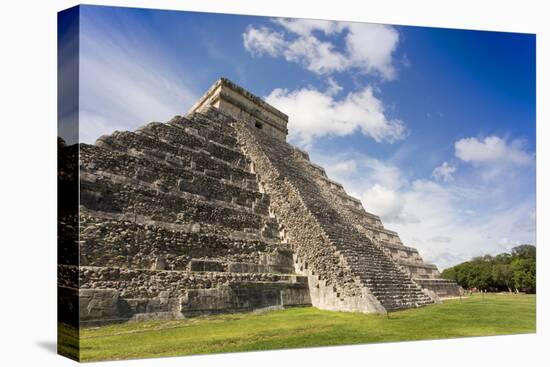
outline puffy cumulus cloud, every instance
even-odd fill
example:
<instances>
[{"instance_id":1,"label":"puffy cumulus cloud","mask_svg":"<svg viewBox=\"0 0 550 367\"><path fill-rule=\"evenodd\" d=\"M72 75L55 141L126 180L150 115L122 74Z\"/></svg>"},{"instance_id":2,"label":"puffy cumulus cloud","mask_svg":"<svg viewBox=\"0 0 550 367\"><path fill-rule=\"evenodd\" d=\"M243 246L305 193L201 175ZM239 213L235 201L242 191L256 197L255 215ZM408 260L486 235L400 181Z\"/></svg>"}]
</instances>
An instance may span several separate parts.
<instances>
[{"instance_id":1,"label":"puffy cumulus cloud","mask_svg":"<svg viewBox=\"0 0 550 367\"><path fill-rule=\"evenodd\" d=\"M343 136L352 134L358 131L378 142L393 142L404 138L406 134L406 128L401 120L388 118L385 114L384 104L375 96L372 87L367 87L357 92L350 92L342 99L336 101L330 89L325 93L313 88L305 88L292 91L278 88L274 90L265 98L268 103L283 111L290 116L289 129L290 140L309 148L314 138L329 135Z\"/></svg>"},{"instance_id":2,"label":"puffy cumulus cloud","mask_svg":"<svg viewBox=\"0 0 550 367\"><path fill-rule=\"evenodd\" d=\"M399 35L395 28L385 25L378 24L350 23L348 26L349 32L346 38L346 47L350 65L359 69L366 73L379 72L385 79L393 79L395 76L395 69L392 63L392 56L397 46Z\"/></svg>"},{"instance_id":3,"label":"puffy cumulus cloud","mask_svg":"<svg viewBox=\"0 0 550 367\"><path fill-rule=\"evenodd\" d=\"M314 150L310 155L313 161L319 163L326 168L328 176L344 185L345 189L361 200L366 210L381 217L385 227L397 231L405 245L418 248L422 257L429 262L433 262L441 269L448 267L482 254L495 254L509 250L517 243L535 243L535 199L532 166L519 166L521 174L513 180L500 179L489 182L483 180L480 174L486 167L470 167L474 171L459 169L453 171L453 181L441 182L433 177L417 178L406 175L409 169L403 170L393 162L373 158L352 150L338 155L328 155ZM501 242L502 237L508 239L505 243Z\"/></svg>"},{"instance_id":4,"label":"puffy cumulus cloud","mask_svg":"<svg viewBox=\"0 0 550 367\"><path fill-rule=\"evenodd\" d=\"M356 192L362 191L377 184L392 190L399 190L408 184L407 180L403 175L400 169L390 162L373 158L357 152L350 152L332 155L328 156L313 150L311 154L313 160L318 162L325 168L328 175L334 179L346 182L348 188ZM356 196L361 197L358 193ZM363 190L355 190L361 188Z\"/></svg>"},{"instance_id":5,"label":"puffy cumulus cloud","mask_svg":"<svg viewBox=\"0 0 550 367\"><path fill-rule=\"evenodd\" d=\"M266 54L275 57L280 55L284 47L285 43L282 32L274 32L265 27L258 28L248 27L247 31L243 35L243 41L246 50L254 55L261 55Z\"/></svg>"},{"instance_id":6,"label":"puffy cumulus cloud","mask_svg":"<svg viewBox=\"0 0 550 367\"><path fill-rule=\"evenodd\" d=\"M396 221L415 221L415 217L403 215L403 199L399 190L408 183L401 173L400 169L388 162L383 161L356 153L331 156L314 156L326 169L327 175L337 181L342 182L351 195L361 200L367 209L387 220Z\"/></svg>"},{"instance_id":7,"label":"puffy cumulus cloud","mask_svg":"<svg viewBox=\"0 0 550 367\"><path fill-rule=\"evenodd\" d=\"M269 55L273 57L284 57L287 61L299 63L309 70L317 74L325 74L353 69L365 74L376 74L387 80L394 79L396 75L395 68L393 64L393 56L399 41L399 34L394 27L380 24L338 22L300 19L274 19L273 23L282 27L282 31L261 27L249 26L243 35L245 49L253 55ZM322 40L318 37L318 33L323 33L325 37L344 35L344 46L339 50L336 46L335 41Z\"/></svg>"},{"instance_id":8,"label":"puffy cumulus cloud","mask_svg":"<svg viewBox=\"0 0 550 367\"><path fill-rule=\"evenodd\" d=\"M418 220L413 216L403 214L404 199L400 191L407 182L399 168L389 163L357 153L350 153L332 156L324 156L312 155L325 167L328 176L342 183L351 195L361 200L368 211L380 216L386 221L412 222Z\"/></svg>"},{"instance_id":9,"label":"puffy cumulus cloud","mask_svg":"<svg viewBox=\"0 0 550 367\"><path fill-rule=\"evenodd\" d=\"M375 185L362 194L361 199L365 207L368 212L374 213L382 218L382 220L390 222L399 221L402 216L404 205L403 199L399 193L393 190L376 183Z\"/></svg>"},{"instance_id":10,"label":"puffy cumulus cloud","mask_svg":"<svg viewBox=\"0 0 550 367\"><path fill-rule=\"evenodd\" d=\"M368 174L370 182L373 184L379 184L390 189L395 190L399 189L406 185L407 181L403 176L400 169L396 166L390 163L369 157L364 157L361 161L361 166L365 173Z\"/></svg>"},{"instance_id":11,"label":"puffy cumulus cloud","mask_svg":"<svg viewBox=\"0 0 550 367\"><path fill-rule=\"evenodd\" d=\"M326 74L335 71L342 71L346 69L348 62L345 56L335 50L333 43L321 41L314 36L307 36L305 37L300 37L293 41L286 44L283 54L287 61L294 62L304 65L307 69L317 74Z\"/></svg>"},{"instance_id":12,"label":"puffy cumulus cloud","mask_svg":"<svg viewBox=\"0 0 550 367\"><path fill-rule=\"evenodd\" d=\"M445 161L439 166L435 168L432 172L432 177L433 177L437 180L443 181L445 182L449 182L453 180L453 174L456 170L456 167L453 166L449 164Z\"/></svg>"},{"instance_id":13,"label":"puffy cumulus cloud","mask_svg":"<svg viewBox=\"0 0 550 367\"><path fill-rule=\"evenodd\" d=\"M478 255L490 253L495 254L508 250L499 241L502 237L513 238L513 242L536 243L533 233L520 229L525 215L533 208L535 198L528 196L498 208L496 202L503 202L508 183L502 181L503 195L496 198L490 198L491 186L477 187L473 189L466 183L443 186L431 180L416 180L401 193L405 204L401 215L406 217L412 213L419 219L416 223L400 221L387 222L390 228L397 231L406 245L418 247L425 260L436 263L439 267L444 268ZM476 205L478 209L475 215L464 215L464 206Z\"/></svg>"},{"instance_id":14,"label":"puffy cumulus cloud","mask_svg":"<svg viewBox=\"0 0 550 367\"><path fill-rule=\"evenodd\" d=\"M327 21L323 20L305 19L277 18L272 21L280 25L290 32L294 33L301 36L307 36L311 35L315 31L321 31L328 35L335 33L341 32L344 28L346 23L344 22Z\"/></svg>"},{"instance_id":15,"label":"puffy cumulus cloud","mask_svg":"<svg viewBox=\"0 0 550 367\"><path fill-rule=\"evenodd\" d=\"M516 140L509 143L505 140L496 136L490 136L480 140L474 137L459 139L455 144L455 155L460 159L466 162L479 163L509 163L519 165L528 165L532 163L533 159L533 155L527 152L523 148L523 141Z\"/></svg>"}]
</instances>

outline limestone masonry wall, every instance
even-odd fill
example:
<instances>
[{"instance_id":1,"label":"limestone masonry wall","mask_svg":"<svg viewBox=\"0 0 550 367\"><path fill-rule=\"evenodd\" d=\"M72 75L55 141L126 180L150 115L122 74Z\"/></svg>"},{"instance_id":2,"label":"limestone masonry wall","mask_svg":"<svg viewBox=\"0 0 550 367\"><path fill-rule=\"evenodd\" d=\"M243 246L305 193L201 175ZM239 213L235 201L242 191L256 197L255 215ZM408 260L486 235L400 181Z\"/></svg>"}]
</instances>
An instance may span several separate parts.
<instances>
[{"instance_id":1,"label":"limestone masonry wall","mask_svg":"<svg viewBox=\"0 0 550 367\"><path fill-rule=\"evenodd\" d=\"M245 124L237 124L236 128L246 153L253 162L254 170L260 176L262 188L271 196L272 210L284 228L282 230L295 252L299 262L303 263L300 270L317 277L324 284L332 286L332 292L317 292L319 299L312 296L312 303L323 307L368 312L382 312L386 310L418 306L432 302L410 278L398 269L388 257L365 236L356 230L338 211L338 207L324 197L321 188L303 162L303 154L297 154L294 148L285 143L277 142L259 129L255 129ZM335 298L341 299L339 303L331 300Z\"/></svg>"},{"instance_id":2,"label":"limestone masonry wall","mask_svg":"<svg viewBox=\"0 0 550 367\"><path fill-rule=\"evenodd\" d=\"M76 289L72 283L73 273L78 272L80 285L78 292L80 321L82 325L126 321L139 321L149 319L170 318L179 318L211 313L251 311L264 308L277 308L306 305L310 304L309 291L306 278L292 275L223 273L211 272L197 273L193 272L138 270L102 267L81 267L77 269L67 266L62 266L60 271L62 278L60 288L64 290Z\"/></svg>"},{"instance_id":3,"label":"limestone masonry wall","mask_svg":"<svg viewBox=\"0 0 550 367\"><path fill-rule=\"evenodd\" d=\"M66 308L77 309L80 322L90 324L154 318L177 318L209 313L250 311L261 308L285 307L311 304L307 278L288 275L294 273L293 252L280 240L278 220L269 213L270 197L259 188L257 175L250 171L250 161L241 150L230 119L215 120L198 112L185 117L177 116L167 123L150 123L134 132L117 132L99 138L95 145L80 144L80 211L74 232L80 237L78 243L80 256L76 259L59 262L59 280L60 294L72 297Z\"/></svg>"},{"instance_id":4,"label":"limestone masonry wall","mask_svg":"<svg viewBox=\"0 0 550 367\"><path fill-rule=\"evenodd\" d=\"M438 298L455 297L460 295L460 289L455 282L447 282L439 279L440 273L435 265L426 263L420 256L417 249L403 245L397 233L384 227L379 217L365 211L360 201L349 196L341 185L329 179L326 175L324 169L309 161L309 156L295 148L295 155L315 179L324 198L334 206L337 210L353 227L364 235L373 243L383 250L386 255L390 257L400 270L423 288L435 293Z\"/></svg>"},{"instance_id":5,"label":"limestone masonry wall","mask_svg":"<svg viewBox=\"0 0 550 367\"><path fill-rule=\"evenodd\" d=\"M330 309L339 310L374 312L383 312L384 310L378 300L357 284L354 274L347 269L340 266L340 257L319 224L313 217L304 203L299 192L285 176L280 173L247 128L243 125L235 125L239 135L243 142L245 151L253 159L255 172L259 173L261 177L261 185L271 196L271 207L281 224L281 231L284 239L289 242L296 255L299 270L317 282L312 288L319 289L312 298L312 303L317 306ZM210 114L217 113L211 109Z\"/></svg>"},{"instance_id":6,"label":"limestone masonry wall","mask_svg":"<svg viewBox=\"0 0 550 367\"><path fill-rule=\"evenodd\" d=\"M209 233L193 232L174 230L153 225L145 225L128 221L122 221L99 218L83 213L81 217L81 231L80 264L87 266L112 266L143 269L156 268L160 270L187 270L191 259L202 259L215 260L220 264L222 269L227 270L228 265L233 262L246 263L260 263L267 253L273 253L279 251L280 243L261 240L248 240L232 238Z\"/></svg>"},{"instance_id":7,"label":"limestone masonry wall","mask_svg":"<svg viewBox=\"0 0 550 367\"><path fill-rule=\"evenodd\" d=\"M60 320L74 326L154 319L169 319L224 312L238 312L309 305L337 311L382 312L430 304L440 296L455 296L457 291L456 283L440 280L436 266L424 263L416 249L404 246L396 232L385 229L378 216L365 212L360 201L348 195L340 184L328 178L323 168L310 162L308 154L286 143L288 116L226 79L220 79L185 117L177 116L165 123L151 122L133 132L119 131L100 137L94 145L82 144L67 146L59 139L58 187L60 195L58 225L59 229L58 288Z\"/></svg>"}]
</instances>

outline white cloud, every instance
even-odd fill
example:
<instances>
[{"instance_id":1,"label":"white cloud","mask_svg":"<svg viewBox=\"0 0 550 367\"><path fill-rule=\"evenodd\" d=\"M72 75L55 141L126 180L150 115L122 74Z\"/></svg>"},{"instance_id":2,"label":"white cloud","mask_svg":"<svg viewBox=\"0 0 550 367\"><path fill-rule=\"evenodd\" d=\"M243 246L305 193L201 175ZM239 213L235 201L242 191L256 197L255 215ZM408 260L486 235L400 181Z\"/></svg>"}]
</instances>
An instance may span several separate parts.
<instances>
[{"instance_id":1,"label":"white cloud","mask_svg":"<svg viewBox=\"0 0 550 367\"><path fill-rule=\"evenodd\" d=\"M384 104L375 96L371 87L367 87L357 92L350 92L342 100L335 100L332 95L332 90L324 93L312 88L305 88L293 91L278 88L274 90L265 98L268 103L283 111L290 116L289 127L290 140L303 146L310 146L314 138L326 135L343 136L353 134L356 130L378 142L393 142L404 138L406 131L403 121L386 118Z\"/></svg>"},{"instance_id":2,"label":"white cloud","mask_svg":"<svg viewBox=\"0 0 550 367\"><path fill-rule=\"evenodd\" d=\"M401 170L393 164L369 157L364 157L361 162L364 170L369 176L369 181L373 184L379 184L392 190L397 190L406 185L406 180L401 173Z\"/></svg>"},{"instance_id":3,"label":"white cloud","mask_svg":"<svg viewBox=\"0 0 550 367\"><path fill-rule=\"evenodd\" d=\"M460 139L455 144L455 155L462 160L466 162L481 163L510 163L520 165L527 165L531 164L533 159L532 155L522 149L522 142L518 140L509 143L505 140L496 136L490 136L480 140L474 137Z\"/></svg>"},{"instance_id":4,"label":"white cloud","mask_svg":"<svg viewBox=\"0 0 550 367\"><path fill-rule=\"evenodd\" d=\"M445 182L449 182L453 180L453 176L452 174L456 171L456 167L453 166L449 164L445 161L439 166L435 168L432 172L432 176L437 180L443 181Z\"/></svg>"},{"instance_id":5,"label":"white cloud","mask_svg":"<svg viewBox=\"0 0 550 367\"><path fill-rule=\"evenodd\" d=\"M379 184L375 184L362 195L361 199L367 211L378 215L383 219L387 221L393 221L397 220L401 217L404 206L403 198L395 191L387 188Z\"/></svg>"},{"instance_id":6,"label":"white cloud","mask_svg":"<svg viewBox=\"0 0 550 367\"><path fill-rule=\"evenodd\" d=\"M254 55L260 55L267 54L273 57L279 56L283 50L285 42L282 33L272 31L265 27L258 28L249 27L243 35L244 46L246 50Z\"/></svg>"},{"instance_id":7,"label":"white cloud","mask_svg":"<svg viewBox=\"0 0 550 367\"><path fill-rule=\"evenodd\" d=\"M341 71L346 69L348 65L348 61L345 56L335 50L335 46L331 43L321 41L314 36L302 36L287 44L283 54L287 61L299 63L303 65L309 70L318 74L326 74L335 71Z\"/></svg>"},{"instance_id":8,"label":"white cloud","mask_svg":"<svg viewBox=\"0 0 550 367\"><path fill-rule=\"evenodd\" d=\"M456 184L446 187L429 180L416 180L402 194L404 201L403 216L413 213L420 220L416 223L401 222L387 223L390 228L398 232L405 244L418 248L425 260L436 262L438 266L444 268L469 259L474 256L490 253L495 254L508 250L513 247L512 243L534 243L535 239L533 234L519 229L524 217L534 207L534 198L528 196L520 200L508 203L504 208L496 208L495 201L503 201L504 197L493 199L486 194L492 190L491 186L479 187L473 193L470 187ZM465 216L463 207L467 205L476 205L478 209L476 214ZM503 237L514 238L505 249L498 240ZM509 191L506 182L502 182L503 192Z\"/></svg>"},{"instance_id":9,"label":"white cloud","mask_svg":"<svg viewBox=\"0 0 550 367\"><path fill-rule=\"evenodd\" d=\"M328 87L326 93L331 96L334 96L340 93L343 89L333 78L329 77L327 80Z\"/></svg>"},{"instance_id":10,"label":"white cloud","mask_svg":"<svg viewBox=\"0 0 550 367\"><path fill-rule=\"evenodd\" d=\"M314 31L321 31L328 35L342 31L346 23L342 22L308 19L277 18L272 21L282 26L290 32L297 34L301 36L309 36Z\"/></svg>"},{"instance_id":11,"label":"white cloud","mask_svg":"<svg viewBox=\"0 0 550 367\"><path fill-rule=\"evenodd\" d=\"M366 210L381 217L385 227L397 231L405 245L418 248L422 257L429 262L433 262L441 269L483 254L495 254L508 251L518 243L536 243L534 214L535 202L533 166L517 166L520 173L514 180L506 179L506 172L502 171L495 181L484 181L481 174L486 168L482 166L471 167L467 170L457 169L452 172L454 179L443 184L433 179L407 177L404 172L410 173L409 169L403 170L391 162L372 158L352 150L338 155L328 155L314 148L310 153L312 160L324 166L330 178L342 183L346 190L362 201ZM500 242L503 237L507 239L505 243Z\"/></svg>"},{"instance_id":12,"label":"white cloud","mask_svg":"<svg viewBox=\"0 0 550 367\"><path fill-rule=\"evenodd\" d=\"M349 23L349 33L346 38L346 46L350 61L349 64L359 68L365 73L379 72L385 79L393 79L395 76L395 70L392 61L392 56L397 46L399 35L395 28L385 25L377 24L355 23Z\"/></svg>"},{"instance_id":13,"label":"white cloud","mask_svg":"<svg viewBox=\"0 0 550 367\"><path fill-rule=\"evenodd\" d=\"M354 189L359 187L363 189L372 187L376 184L391 190L398 190L407 185L407 180L402 174L401 170L396 166L390 163L373 158L360 153L350 152L327 156L314 152L310 153L316 158L314 160L319 161L326 170L327 175L350 185L345 186L353 191L360 192ZM362 195L358 194L355 196L359 197Z\"/></svg>"},{"instance_id":14,"label":"white cloud","mask_svg":"<svg viewBox=\"0 0 550 367\"><path fill-rule=\"evenodd\" d=\"M361 200L368 211L380 216L385 221L414 222L418 220L412 215L404 215L403 211L404 205L404 199L400 190L407 182L397 166L360 154L344 154L330 157L322 156L320 160L325 168L328 176L338 181L342 182L351 195Z\"/></svg>"},{"instance_id":15,"label":"white cloud","mask_svg":"<svg viewBox=\"0 0 550 367\"><path fill-rule=\"evenodd\" d=\"M278 32L265 27L256 28L250 25L243 35L245 49L253 55L269 55L273 57L283 56L287 61L299 63L312 72L319 74L325 74L353 69L365 74L376 74L387 80L394 79L396 73L393 64L393 56L399 40L399 35L394 27L380 24L338 22L301 19L274 19L274 23L282 27L286 32ZM339 51L335 42L320 39L316 32L322 33L327 36L344 34L344 47Z\"/></svg>"}]
</instances>

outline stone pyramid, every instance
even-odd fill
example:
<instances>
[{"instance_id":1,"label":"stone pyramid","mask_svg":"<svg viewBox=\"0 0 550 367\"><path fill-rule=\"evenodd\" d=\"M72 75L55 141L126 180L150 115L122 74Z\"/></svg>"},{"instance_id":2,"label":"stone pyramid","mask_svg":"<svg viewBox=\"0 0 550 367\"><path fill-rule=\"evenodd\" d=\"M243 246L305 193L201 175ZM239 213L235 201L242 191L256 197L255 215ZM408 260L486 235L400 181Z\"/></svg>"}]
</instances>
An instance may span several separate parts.
<instances>
[{"instance_id":1,"label":"stone pyramid","mask_svg":"<svg viewBox=\"0 0 550 367\"><path fill-rule=\"evenodd\" d=\"M117 321L174 318L206 314L311 305L322 309L380 313L438 302L440 297L458 296L459 289L455 282L440 279L436 266L423 262L416 249L404 246L395 232L385 229L378 216L366 212L360 201L348 195L340 184L329 179L323 169L310 161L307 153L286 143L288 116L225 78L215 83L185 117L177 116L165 123L152 122L133 132L117 132L99 138L94 145L80 144L78 153L73 146L60 145L60 158L66 154L79 154L79 222L69 227L79 232L78 252L59 259L60 294L74 294L79 303L66 306L78 312L79 322L92 324Z\"/></svg>"}]
</instances>

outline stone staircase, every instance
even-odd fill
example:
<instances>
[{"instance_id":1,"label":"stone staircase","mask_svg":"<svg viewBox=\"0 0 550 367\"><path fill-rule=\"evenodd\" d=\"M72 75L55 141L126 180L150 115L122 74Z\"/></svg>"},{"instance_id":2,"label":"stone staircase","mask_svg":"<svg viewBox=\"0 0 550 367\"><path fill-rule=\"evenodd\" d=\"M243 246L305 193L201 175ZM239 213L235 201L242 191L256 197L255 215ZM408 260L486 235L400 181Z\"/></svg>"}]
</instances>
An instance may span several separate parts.
<instances>
[{"instance_id":1,"label":"stone staircase","mask_svg":"<svg viewBox=\"0 0 550 367\"><path fill-rule=\"evenodd\" d=\"M73 316L77 309L79 322L84 324L181 317L224 312L237 312L313 304L321 309L381 313L433 303L438 297L422 288L432 288L444 295L452 295L456 285L436 279L437 269L423 262L415 248L404 247L396 233L385 229L377 216L366 212L359 201L349 196L341 185L329 179L322 168L310 162L308 155L285 142L287 116L226 79L219 79L185 117L177 116L165 123L152 122L134 131L119 131L100 137L94 145L60 146L60 157L73 157L68 163L60 158L60 188L66 181L80 189L73 192L74 200L60 206L60 249L64 249L58 265L59 293ZM74 163L78 154L79 168Z\"/></svg>"},{"instance_id":2,"label":"stone staircase","mask_svg":"<svg viewBox=\"0 0 550 367\"><path fill-rule=\"evenodd\" d=\"M428 292L433 299L437 301L441 298L458 297L461 293L461 289L454 281L450 281L440 278L440 274L436 266L425 262L419 254L416 248L404 246L396 232L386 229L378 216L365 211L360 201L348 195L340 184L328 178L323 168L309 161L308 154L295 148L295 155L302 164L307 167L308 171L315 179L320 189L321 194L330 202L347 222L354 226L356 230L366 237L387 255L398 267L404 273L422 288Z\"/></svg>"},{"instance_id":3,"label":"stone staircase","mask_svg":"<svg viewBox=\"0 0 550 367\"><path fill-rule=\"evenodd\" d=\"M150 123L133 132L117 132L99 138L95 145L80 144L80 265L77 269L79 284L75 284L74 266L67 265L59 271L69 280L64 286L80 289L80 322L93 323L167 317L171 318L209 313L249 311L256 309L311 304L306 277L294 275L292 251L279 238L279 226L276 218L269 214L270 196L260 190L258 176L250 170L251 162L241 151L233 125L226 120L213 120L199 112L185 117L178 116L166 123Z\"/></svg>"},{"instance_id":4,"label":"stone staircase","mask_svg":"<svg viewBox=\"0 0 550 367\"><path fill-rule=\"evenodd\" d=\"M274 210L276 216L286 228L289 241L299 256L312 259L313 263L309 265L314 274L331 279L334 283L334 289L338 297L357 296L357 287L367 290L367 294L373 295L386 311L423 306L434 301L415 283L369 238L360 232L338 211L338 207L324 196L314 177L297 155L295 148L286 143L273 140L268 134L242 123L238 128L240 138L251 159L256 166L261 179L272 176L269 171L273 170L277 172L273 178L265 180L266 191L273 197L281 196L277 191L279 186L276 180L283 180L292 186L299 196L300 202L320 228L320 241L330 252L326 258L319 257L313 261L314 256L308 254L313 249L301 246L298 231L304 230L283 219L288 216L284 208ZM354 279L353 283L334 278L327 271L334 273L348 272ZM338 268L324 269L321 263L331 263L331 254L339 257ZM211 109L210 114L222 113ZM358 310L370 307L357 306ZM263 160L264 164L255 164Z\"/></svg>"}]
</instances>

